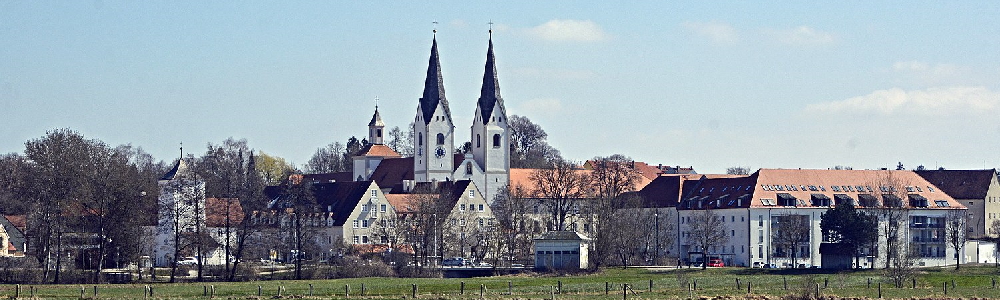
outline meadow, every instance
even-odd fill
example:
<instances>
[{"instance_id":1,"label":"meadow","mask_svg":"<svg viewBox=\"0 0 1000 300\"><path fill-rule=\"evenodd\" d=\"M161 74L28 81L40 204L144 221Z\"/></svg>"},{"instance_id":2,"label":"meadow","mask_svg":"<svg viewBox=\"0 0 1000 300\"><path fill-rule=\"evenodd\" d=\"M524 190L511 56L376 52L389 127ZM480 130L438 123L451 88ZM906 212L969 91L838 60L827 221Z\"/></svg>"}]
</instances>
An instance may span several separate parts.
<instances>
[{"instance_id":1,"label":"meadow","mask_svg":"<svg viewBox=\"0 0 1000 300\"><path fill-rule=\"evenodd\" d=\"M836 272L814 269L777 270L736 268L690 269L674 269L610 268L598 272L573 274L526 274L473 278L358 278L323 280L289 280L238 282L202 282L180 283L75 285L0 285L0 297L49 299L223 299L301 298L310 299L405 299L413 297L415 285L417 298L424 299L683 299L691 298L772 299L807 299L819 296L838 298L878 298L879 294L886 299L1000 298L999 269L991 266L964 267L960 270L936 268L920 269L915 280L907 282L905 288L896 288L884 280L879 270L846 271Z\"/></svg>"}]
</instances>

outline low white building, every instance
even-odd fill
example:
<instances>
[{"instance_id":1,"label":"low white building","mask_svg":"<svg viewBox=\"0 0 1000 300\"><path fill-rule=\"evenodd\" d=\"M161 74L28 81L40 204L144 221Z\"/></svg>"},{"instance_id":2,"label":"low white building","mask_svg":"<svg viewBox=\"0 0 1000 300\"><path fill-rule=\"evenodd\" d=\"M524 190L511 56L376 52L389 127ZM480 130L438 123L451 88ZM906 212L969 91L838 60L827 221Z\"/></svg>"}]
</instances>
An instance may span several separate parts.
<instances>
[{"instance_id":1,"label":"low white building","mask_svg":"<svg viewBox=\"0 0 1000 300\"><path fill-rule=\"evenodd\" d=\"M589 242L588 238L575 231L549 231L544 233L538 238L534 239L535 269L559 269L563 270L582 269L587 269L589 266L588 262Z\"/></svg>"},{"instance_id":2,"label":"low white building","mask_svg":"<svg viewBox=\"0 0 1000 300\"><path fill-rule=\"evenodd\" d=\"M958 202L921 177L910 171L862 170L836 170L762 169L746 177L704 179L684 183L683 192L677 207L678 212L676 249L682 261L693 254L701 255L694 245L691 233L692 217L702 210L712 210L721 220L728 239L725 243L710 247L705 255L721 257L727 266L763 267L808 267L821 265L820 244L826 241L820 227L822 215L838 204L849 204L874 213L891 210L904 214L898 240L909 245L919 257L917 264L921 266L938 266L955 263L955 257L961 257L964 263L965 255L958 255L945 242L945 221L949 211L967 209ZM795 260L791 248L778 246L775 240L775 227L782 218L795 216L804 220L809 228L807 240L795 246ZM883 266L886 255L886 219L880 216L878 248L867 252L859 267Z\"/></svg>"}]
</instances>

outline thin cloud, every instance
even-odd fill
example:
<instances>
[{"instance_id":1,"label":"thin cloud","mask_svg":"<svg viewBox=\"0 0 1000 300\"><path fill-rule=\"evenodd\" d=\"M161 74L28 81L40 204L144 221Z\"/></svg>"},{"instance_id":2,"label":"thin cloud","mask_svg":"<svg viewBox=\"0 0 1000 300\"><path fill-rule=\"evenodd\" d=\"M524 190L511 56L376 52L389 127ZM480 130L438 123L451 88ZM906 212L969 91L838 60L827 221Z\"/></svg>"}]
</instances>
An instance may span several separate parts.
<instances>
[{"instance_id":1,"label":"thin cloud","mask_svg":"<svg viewBox=\"0 0 1000 300\"><path fill-rule=\"evenodd\" d=\"M981 87L956 86L958 87L940 87L921 90L907 91L897 88L876 91L870 94L838 101L813 104L806 106L805 111L809 113L834 114L871 114L885 116L947 116L992 114L1000 111L1000 93Z\"/></svg>"},{"instance_id":2,"label":"thin cloud","mask_svg":"<svg viewBox=\"0 0 1000 300\"><path fill-rule=\"evenodd\" d=\"M815 29L807 26L799 26L799 27L788 29L776 29L766 30L765 33L781 43L792 45L820 45L833 43L836 39L833 34Z\"/></svg>"},{"instance_id":3,"label":"thin cloud","mask_svg":"<svg viewBox=\"0 0 1000 300\"><path fill-rule=\"evenodd\" d=\"M928 80L939 80L961 75L965 73L968 73L970 68L953 64L941 63L933 64L920 61L901 61L893 64L893 70L905 75L916 76Z\"/></svg>"},{"instance_id":4,"label":"thin cloud","mask_svg":"<svg viewBox=\"0 0 1000 300\"><path fill-rule=\"evenodd\" d=\"M546 68L532 68L520 68L512 70L514 76L521 77L543 79L566 80L581 80L594 78L596 76L594 72L589 70L552 69Z\"/></svg>"},{"instance_id":5,"label":"thin cloud","mask_svg":"<svg viewBox=\"0 0 1000 300\"><path fill-rule=\"evenodd\" d=\"M528 35L541 40L560 42L595 42L607 40L609 37L597 23L589 20L566 20L554 19L538 26L526 29Z\"/></svg>"},{"instance_id":6,"label":"thin cloud","mask_svg":"<svg viewBox=\"0 0 1000 300\"><path fill-rule=\"evenodd\" d=\"M559 114L564 110L560 99L556 98L535 98L522 103L518 108L524 115L548 115Z\"/></svg>"},{"instance_id":7,"label":"thin cloud","mask_svg":"<svg viewBox=\"0 0 1000 300\"><path fill-rule=\"evenodd\" d=\"M719 43L732 43L738 41L738 35L736 30L728 24L719 22L698 22L686 21L680 24L681 26L701 36L708 38L714 42Z\"/></svg>"}]
</instances>

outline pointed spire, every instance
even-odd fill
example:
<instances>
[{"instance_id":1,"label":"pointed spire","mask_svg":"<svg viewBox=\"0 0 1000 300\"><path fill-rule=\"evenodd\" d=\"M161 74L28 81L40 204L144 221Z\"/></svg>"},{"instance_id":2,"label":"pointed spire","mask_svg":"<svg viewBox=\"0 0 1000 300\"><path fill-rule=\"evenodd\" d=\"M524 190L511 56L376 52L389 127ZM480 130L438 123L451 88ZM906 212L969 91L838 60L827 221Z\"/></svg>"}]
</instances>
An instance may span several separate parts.
<instances>
[{"instance_id":1,"label":"pointed spire","mask_svg":"<svg viewBox=\"0 0 1000 300\"><path fill-rule=\"evenodd\" d=\"M439 103L443 104L446 114L450 120L450 112L446 98L440 64L435 29L435 36L433 40L428 66L422 98L420 100L423 116L423 120L426 124L430 122Z\"/></svg>"},{"instance_id":2,"label":"pointed spire","mask_svg":"<svg viewBox=\"0 0 1000 300\"><path fill-rule=\"evenodd\" d=\"M369 129L369 133L368 142L372 144L378 145L383 144L383 130L385 125L380 116L377 105L376 105L374 114L371 121L368 125Z\"/></svg>"},{"instance_id":3,"label":"pointed spire","mask_svg":"<svg viewBox=\"0 0 1000 300\"><path fill-rule=\"evenodd\" d=\"M488 123L495 107L499 106L503 108L503 101L501 96L496 68L492 39L492 30L490 30L490 34L488 51L480 97L478 103L482 113L482 119L484 124Z\"/></svg>"},{"instance_id":4,"label":"pointed spire","mask_svg":"<svg viewBox=\"0 0 1000 300\"><path fill-rule=\"evenodd\" d=\"M374 114L368 126L372 127L375 126L380 127L384 127L385 125L381 118L378 110L378 106L376 104Z\"/></svg>"}]
</instances>

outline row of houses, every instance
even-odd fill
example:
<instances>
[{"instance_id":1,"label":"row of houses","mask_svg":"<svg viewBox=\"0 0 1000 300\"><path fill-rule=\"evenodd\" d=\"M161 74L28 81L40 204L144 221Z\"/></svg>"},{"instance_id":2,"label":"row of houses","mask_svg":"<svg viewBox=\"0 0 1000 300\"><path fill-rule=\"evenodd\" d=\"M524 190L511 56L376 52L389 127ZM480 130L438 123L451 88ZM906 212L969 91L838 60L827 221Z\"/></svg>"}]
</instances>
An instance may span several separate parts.
<instances>
[{"instance_id":1,"label":"row of houses","mask_svg":"<svg viewBox=\"0 0 1000 300\"><path fill-rule=\"evenodd\" d=\"M660 176L636 193L645 199L648 208L676 213L675 226L677 230L671 249L678 258L687 259L693 254L720 257L728 265L755 267L773 266L804 267L842 264L833 262L824 263L824 243L830 242L820 228L821 217L836 205L849 205L876 213L880 210L893 210L902 214L903 223L897 234L907 248L917 256L916 264L922 266L940 266L957 262L996 262L995 246L984 240L999 234L992 229L1000 214L1000 191L996 170L944 170L922 171L892 170L833 170L761 169L747 176L715 175L679 176ZM707 209L719 217L728 239L702 253L691 234L692 218ZM778 223L797 217L807 229L808 238L791 250L776 241ZM880 216L877 247L866 251L856 267L872 267L884 264L888 253L886 238L888 228L886 216ZM949 246L946 240L946 217L963 216L965 227L961 232L968 244L958 249Z\"/></svg>"}]
</instances>

